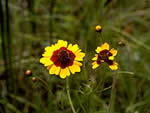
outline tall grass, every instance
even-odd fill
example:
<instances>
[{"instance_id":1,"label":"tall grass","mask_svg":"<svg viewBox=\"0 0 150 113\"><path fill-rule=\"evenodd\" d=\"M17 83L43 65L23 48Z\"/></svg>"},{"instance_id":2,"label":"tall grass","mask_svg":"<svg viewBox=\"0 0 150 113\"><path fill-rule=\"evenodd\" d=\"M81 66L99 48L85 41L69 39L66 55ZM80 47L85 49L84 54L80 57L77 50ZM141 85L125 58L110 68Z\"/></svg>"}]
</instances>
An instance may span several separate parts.
<instances>
[{"instance_id":1,"label":"tall grass","mask_svg":"<svg viewBox=\"0 0 150 113\"><path fill-rule=\"evenodd\" d=\"M5 7L3 7L2 2L1 0L1 5L0 3L1 7L1 31L2 47L3 57L5 69L5 75L8 92L9 93L11 92L12 94L15 90L15 79L13 73L14 73L13 71L13 67L12 56L13 58L12 51L13 51L10 31L10 17L9 13L8 0L6 0L5 5Z\"/></svg>"},{"instance_id":2,"label":"tall grass","mask_svg":"<svg viewBox=\"0 0 150 113\"><path fill-rule=\"evenodd\" d=\"M7 82L9 82L8 89L9 91L10 89L10 93L14 93L15 91L15 77L13 67L13 56L12 52L13 52L12 40L12 36L10 30L10 17L8 4L9 2L10 1L6 0L5 4L6 12L6 30L5 33L6 33L7 47L6 45L8 53L7 55L8 59L8 65L7 63L8 67L9 70L8 71L9 74L7 78L10 80Z\"/></svg>"},{"instance_id":3,"label":"tall grass","mask_svg":"<svg viewBox=\"0 0 150 113\"><path fill-rule=\"evenodd\" d=\"M74 108L77 113L107 113L108 111L111 113L150 113L150 88L149 90L150 82L150 73L149 69L150 65L149 59L150 41L150 32L149 28L150 24L149 20L150 16L149 13L150 9L148 0L129 0L131 1L123 0L119 1L115 0L38 0L26 0L22 1L18 0L11 1L5 0L0 0L0 25L1 29L0 36L0 41L2 53L0 53L0 112L5 113L61 113L72 113L72 109L68 100L66 84L66 80L61 80L58 76L49 75L48 71L41 65L39 64L39 60L43 52L45 47L56 42L59 38L65 40L74 44L78 43L81 48L86 54L81 73L78 73L69 77L69 91L72 103ZM110 71L107 65L101 65L97 70L92 70L91 65L91 58L94 56L96 47L104 42L108 42L111 47L117 49L119 52L116 61L119 62L119 70L115 73L119 73L115 79L114 73ZM37 81L33 82L31 78L23 74L26 69L32 69L33 76L37 77ZM103 29L101 35L97 34L94 27L98 24L102 25ZM5 92L7 88L7 97Z\"/></svg>"}]
</instances>

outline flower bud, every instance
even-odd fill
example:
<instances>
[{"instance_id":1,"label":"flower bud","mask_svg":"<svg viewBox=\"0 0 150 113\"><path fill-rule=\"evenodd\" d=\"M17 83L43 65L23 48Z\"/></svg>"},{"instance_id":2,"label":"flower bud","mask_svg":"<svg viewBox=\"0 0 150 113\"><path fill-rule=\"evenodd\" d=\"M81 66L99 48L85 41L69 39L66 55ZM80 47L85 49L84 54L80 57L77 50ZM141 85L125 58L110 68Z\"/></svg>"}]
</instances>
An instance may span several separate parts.
<instances>
[{"instance_id":1,"label":"flower bud","mask_svg":"<svg viewBox=\"0 0 150 113\"><path fill-rule=\"evenodd\" d=\"M95 27L96 32L101 32L102 30L102 26L98 25Z\"/></svg>"},{"instance_id":2,"label":"flower bud","mask_svg":"<svg viewBox=\"0 0 150 113\"><path fill-rule=\"evenodd\" d=\"M36 82L37 78L36 77L32 77L32 81L35 82Z\"/></svg>"},{"instance_id":3,"label":"flower bud","mask_svg":"<svg viewBox=\"0 0 150 113\"><path fill-rule=\"evenodd\" d=\"M26 69L25 75L30 76L32 75L32 71L28 69L27 71Z\"/></svg>"}]
</instances>

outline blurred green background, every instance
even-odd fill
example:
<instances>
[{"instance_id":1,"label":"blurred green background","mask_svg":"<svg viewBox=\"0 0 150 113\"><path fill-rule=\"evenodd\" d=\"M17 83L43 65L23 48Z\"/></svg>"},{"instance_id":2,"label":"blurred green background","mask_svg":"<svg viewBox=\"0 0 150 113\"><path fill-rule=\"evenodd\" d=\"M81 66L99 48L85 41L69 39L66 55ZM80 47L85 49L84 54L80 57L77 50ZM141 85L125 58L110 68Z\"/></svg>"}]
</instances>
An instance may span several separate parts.
<instances>
[{"instance_id":1,"label":"blurred green background","mask_svg":"<svg viewBox=\"0 0 150 113\"><path fill-rule=\"evenodd\" d=\"M0 0L0 61L0 113L72 113L68 100L66 92L66 81L61 79L57 76L49 75L48 71L44 66L39 63L40 59L45 47L57 42L58 39L66 40L70 43L79 44L80 48L86 53L81 72L70 76L69 79L71 98L77 113L107 113L109 108L111 93L111 87L114 75L117 74L115 88L112 98L111 113L150 113L150 28L150 0ZM118 49L118 54L116 60L119 64L119 70L115 72L111 71L108 66L104 64L99 68L92 70L91 65L92 61L91 60L95 53L95 48L105 42L108 42L112 48ZM103 27L101 35L95 31L95 26L99 24ZM32 70L32 74L29 78L24 72L28 69ZM49 92L45 87L41 79L47 83ZM32 75L38 77L36 81L32 79Z\"/></svg>"}]
</instances>

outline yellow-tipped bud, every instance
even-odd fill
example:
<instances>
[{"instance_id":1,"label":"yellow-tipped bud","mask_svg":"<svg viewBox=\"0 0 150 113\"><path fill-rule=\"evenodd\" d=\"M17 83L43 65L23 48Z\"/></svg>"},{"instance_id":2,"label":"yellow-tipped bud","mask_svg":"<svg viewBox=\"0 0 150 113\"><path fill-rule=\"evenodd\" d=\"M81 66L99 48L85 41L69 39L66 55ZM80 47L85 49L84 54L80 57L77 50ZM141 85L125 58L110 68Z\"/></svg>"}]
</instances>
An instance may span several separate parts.
<instances>
[{"instance_id":1,"label":"yellow-tipped bud","mask_svg":"<svg viewBox=\"0 0 150 113\"><path fill-rule=\"evenodd\" d=\"M102 26L98 25L95 27L96 32L101 32L102 30Z\"/></svg>"}]
</instances>

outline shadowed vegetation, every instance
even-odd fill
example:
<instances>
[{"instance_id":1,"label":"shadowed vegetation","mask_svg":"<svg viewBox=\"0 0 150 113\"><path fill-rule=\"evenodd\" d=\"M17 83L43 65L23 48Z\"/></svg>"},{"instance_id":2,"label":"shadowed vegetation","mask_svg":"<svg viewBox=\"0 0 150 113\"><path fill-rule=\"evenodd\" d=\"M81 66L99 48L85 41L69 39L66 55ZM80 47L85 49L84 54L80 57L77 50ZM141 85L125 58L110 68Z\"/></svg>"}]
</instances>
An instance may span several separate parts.
<instances>
[{"instance_id":1,"label":"shadowed vegetation","mask_svg":"<svg viewBox=\"0 0 150 113\"><path fill-rule=\"evenodd\" d=\"M110 110L110 113L150 113L150 51L150 0L71 0L0 0L0 79L0 113L72 113L72 108L68 99L68 92L67 88L69 88L70 97L76 113L108 113ZM40 64L40 60L45 47L55 43L61 39L66 40L70 43L79 45L82 50L86 55L83 62L82 71L74 75L70 75L66 89L66 81L57 76L49 75L48 71L44 66ZM119 63L119 69L116 71L111 71L107 65L108 64L103 64L94 70L92 68L92 59L94 56L96 47L105 42L109 43L111 48L114 48L118 50L118 54L115 60ZM95 26L99 24L102 26L102 33L95 32ZM29 72L26 75L25 73L29 68L32 72L32 76Z\"/></svg>"}]
</instances>

